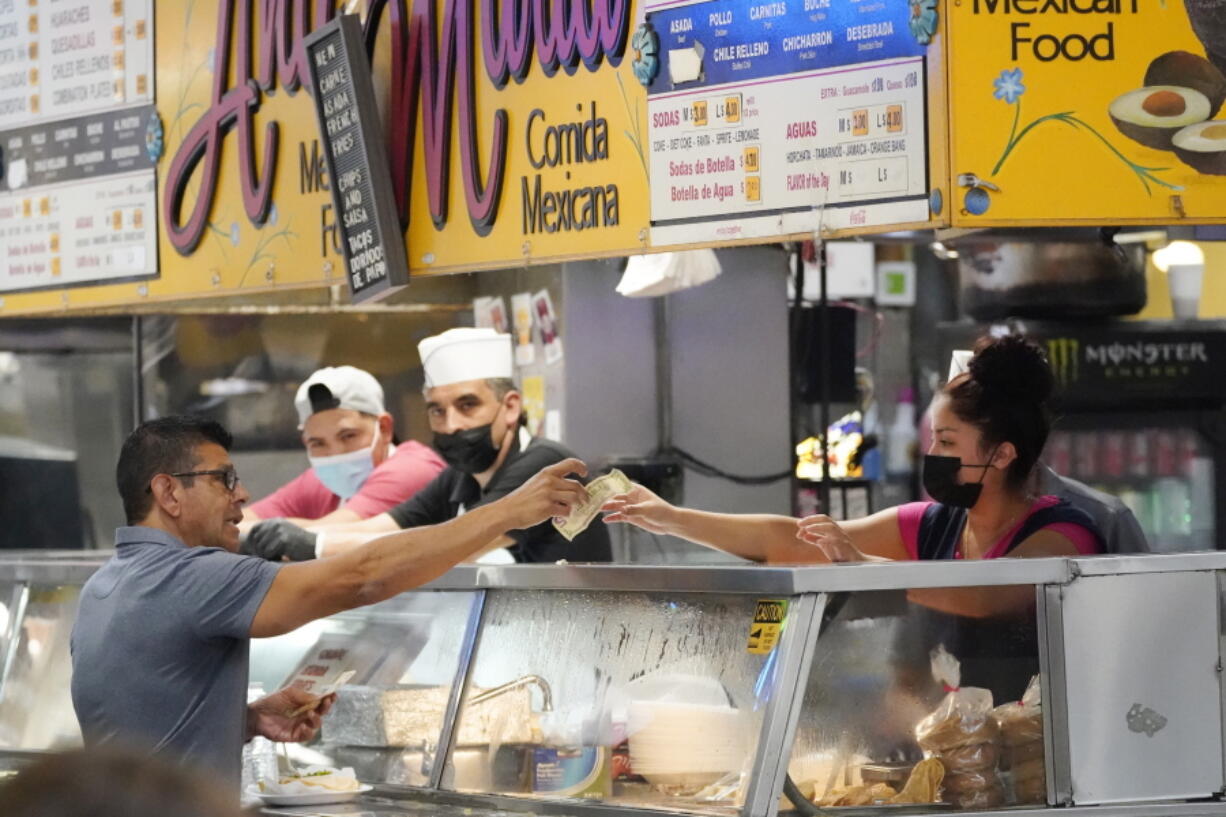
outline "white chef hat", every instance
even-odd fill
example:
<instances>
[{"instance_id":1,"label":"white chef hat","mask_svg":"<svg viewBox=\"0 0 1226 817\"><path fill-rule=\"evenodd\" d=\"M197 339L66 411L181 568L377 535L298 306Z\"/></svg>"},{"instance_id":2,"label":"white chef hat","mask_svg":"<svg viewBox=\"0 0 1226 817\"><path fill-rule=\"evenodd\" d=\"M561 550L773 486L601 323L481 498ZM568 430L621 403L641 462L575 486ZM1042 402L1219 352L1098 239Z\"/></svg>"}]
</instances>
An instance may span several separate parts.
<instances>
[{"instance_id":1,"label":"white chef hat","mask_svg":"<svg viewBox=\"0 0 1226 817\"><path fill-rule=\"evenodd\" d=\"M487 328L454 328L420 341L418 348L425 375L425 388L431 388L473 380L511 378L513 374L512 347L510 335Z\"/></svg>"},{"instance_id":2,"label":"white chef hat","mask_svg":"<svg viewBox=\"0 0 1226 817\"><path fill-rule=\"evenodd\" d=\"M950 367L947 382L953 380L956 376L969 371L969 363L973 356L972 350L954 350L951 355Z\"/></svg>"},{"instance_id":3,"label":"white chef hat","mask_svg":"<svg viewBox=\"0 0 1226 817\"><path fill-rule=\"evenodd\" d=\"M295 404L301 429L309 417L317 412L335 408L356 410L368 414L379 415L385 412L383 389L375 378L367 372L352 366L320 368L301 384L295 396Z\"/></svg>"}]
</instances>

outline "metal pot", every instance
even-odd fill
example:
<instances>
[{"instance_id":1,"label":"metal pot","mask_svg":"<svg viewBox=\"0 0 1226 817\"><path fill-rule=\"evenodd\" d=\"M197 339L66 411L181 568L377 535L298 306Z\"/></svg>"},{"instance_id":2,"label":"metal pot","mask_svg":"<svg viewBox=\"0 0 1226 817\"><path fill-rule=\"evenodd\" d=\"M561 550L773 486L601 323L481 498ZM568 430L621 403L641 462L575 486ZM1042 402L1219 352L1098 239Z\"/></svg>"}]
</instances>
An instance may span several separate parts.
<instances>
[{"instance_id":1,"label":"metal pot","mask_svg":"<svg viewBox=\"0 0 1226 817\"><path fill-rule=\"evenodd\" d=\"M992 321L1012 317L1063 319L1127 315L1137 313L1146 304L1145 246L1140 243L1120 245L1094 231L1075 230L1045 231L1036 230L1014 233L988 232L971 235L956 243L964 312L977 321Z\"/></svg>"}]
</instances>

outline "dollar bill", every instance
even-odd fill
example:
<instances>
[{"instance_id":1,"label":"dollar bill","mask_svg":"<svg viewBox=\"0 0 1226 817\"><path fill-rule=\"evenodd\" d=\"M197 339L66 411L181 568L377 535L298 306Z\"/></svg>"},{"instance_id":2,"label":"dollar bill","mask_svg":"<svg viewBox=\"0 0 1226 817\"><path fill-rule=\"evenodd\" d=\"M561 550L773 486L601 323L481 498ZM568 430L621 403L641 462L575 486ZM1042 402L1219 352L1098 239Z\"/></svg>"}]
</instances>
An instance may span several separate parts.
<instances>
[{"instance_id":1,"label":"dollar bill","mask_svg":"<svg viewBox=\"0 0 1226 817\"><path fill-rule=\"evenodd\" d=\"M568 541L572 541L576 536L588 527L598 514L601 507L613 496L629 492L633 486L630 481L620 470L614 469L608 473L591 481L585 486L588 496L584 502L575 506L564 520L554 519L553 524Z\"/></svg>"}]
</instances>

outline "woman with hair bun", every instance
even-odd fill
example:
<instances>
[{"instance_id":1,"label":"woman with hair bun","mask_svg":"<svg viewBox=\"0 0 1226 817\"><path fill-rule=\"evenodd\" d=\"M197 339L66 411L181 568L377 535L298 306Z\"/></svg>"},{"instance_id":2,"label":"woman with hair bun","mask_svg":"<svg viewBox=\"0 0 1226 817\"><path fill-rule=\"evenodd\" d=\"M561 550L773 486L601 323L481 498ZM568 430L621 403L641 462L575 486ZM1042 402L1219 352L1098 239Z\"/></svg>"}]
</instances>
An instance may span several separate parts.
<instances>
[{"instance_id":1,"label":"woman with hair bun","mask_svg":"<svg viewBox=\"0 0 1226 817\"><path fill-rule=\"evenodd\" d=\"M673 506L640 486L604 505L606 522L628 522L655 533L674 535L756 561L788 564L888 560L976 559L1071 556L1099 553L1103 551L1101 536L1088 515L1054 496L1035 496L1030 490L1032 474L1049 433L1051 420L1047 402L1055 386L1051 370L1039 346L1018 336L979 339L967 371L955 377L942 388L933 405L933 444L923 463L923 485L936 502L917 502L889 508L862 519L837 522L822 514L798 520L776 515L720 514ZM1017 602L998 589L980 594L933 592L923 603L961 615L988 616Z\"/></svg>"},{"instance_id":2,"label":"woman with hair bun","mask_svg":"<svg viewBox=\"0 0 1226 817\"><path fill-rule=\"evenodd\" d=\"M606 522L627 522L656 533L672 534L755 561L792 564L841 562L1059 557L1103 553L1102 539L1091 517L1055 496L1035 496L1033 473L1051 427L1047 402L1055 388L1052 374L1040 347L1019 337L980 338L967 370L942 387L932 406L933 443L923 462L923 485L934 502L917 502L889 508L862 519L837 522L822 514L798 520L785 516L720 514L672 506L640 486L604 505ZM999 587L911 589L906 598L920 607L905 619L891 650L898 688L920 697L930 692L929 650L940 643L961 660L963 685L990 688L997 701L1019 700L1030 678L1039 671L1033 585Z\"/></svg>"}]
</instances>

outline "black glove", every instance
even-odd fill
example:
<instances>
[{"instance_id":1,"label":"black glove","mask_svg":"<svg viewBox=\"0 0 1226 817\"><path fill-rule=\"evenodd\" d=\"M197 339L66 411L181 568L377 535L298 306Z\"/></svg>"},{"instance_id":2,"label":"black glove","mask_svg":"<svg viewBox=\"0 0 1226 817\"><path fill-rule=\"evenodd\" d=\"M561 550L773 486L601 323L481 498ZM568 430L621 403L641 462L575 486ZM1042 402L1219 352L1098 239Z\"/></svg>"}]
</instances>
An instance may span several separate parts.
<instances>
[{"instance_id":1,"label":"black glove","mask_svg":"<svg viewBox=\"0 0 1226 817\"><path fill-rule=\"evenodd\" d=\"M285 559L292 561L302 561L315 559L317 534L299 527L283 519L273 519L257 523L248 533L240 548L240 553L259 557L271 561L281 561Z\"/></svg>"}]
</instances>

